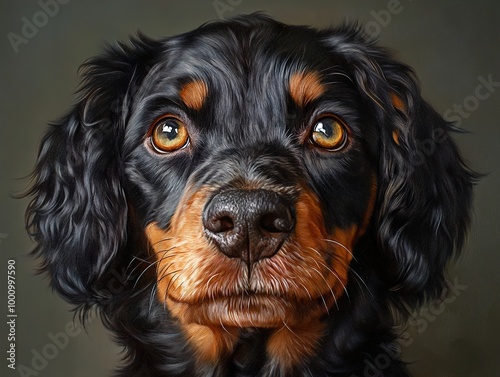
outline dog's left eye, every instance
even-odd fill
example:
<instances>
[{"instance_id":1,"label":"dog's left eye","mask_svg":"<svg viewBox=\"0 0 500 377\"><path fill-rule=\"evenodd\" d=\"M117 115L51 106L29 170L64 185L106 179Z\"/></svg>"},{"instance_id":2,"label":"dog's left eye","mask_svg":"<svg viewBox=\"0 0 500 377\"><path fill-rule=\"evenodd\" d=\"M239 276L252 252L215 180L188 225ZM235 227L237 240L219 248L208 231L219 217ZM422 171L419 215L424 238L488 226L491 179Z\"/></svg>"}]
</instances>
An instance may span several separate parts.
<instances>
[{"instance_id":1,"label":"dog's left eye","mask_svg":"<svg viewBox=\"0 0 500 377\"><path fill-rule=\"evenodd\" d=\"M154 124L150 138L152 146L159 152L162 153L174 152L187 146L189 142L189 136L185 124L180 120L172 116L167 116L160 119Z\"/></svg>"},{"instance_id":2,"label":"dog's left eye","mask_svg":"<svg viewBox=\"0 0 500 377\"><path fill-rule=\"evenodd\" d=\"M320 118L316 120L311 132L311 142L318 147L331 151L338 151L342 149L347 145L348 139L348 133L345 124L339 118L329 115Z\"/></svg>"}]
</instances>

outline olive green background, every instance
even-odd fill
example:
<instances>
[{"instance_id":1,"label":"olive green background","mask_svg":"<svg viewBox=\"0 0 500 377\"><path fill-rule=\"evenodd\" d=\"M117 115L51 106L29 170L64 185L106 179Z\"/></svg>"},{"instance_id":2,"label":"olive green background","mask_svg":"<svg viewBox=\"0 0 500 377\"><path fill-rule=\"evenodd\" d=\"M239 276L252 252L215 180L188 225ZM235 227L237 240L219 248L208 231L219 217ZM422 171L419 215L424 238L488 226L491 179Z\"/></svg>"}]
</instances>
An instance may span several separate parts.
<instances>
[{"instance_id":1,"label":"olive green background","mask_svg":"<svg viewBox=\"0 0 500 377\"><path fill-rule=\"evenodd\" d=\"M37 264L26 255L33 246L24 229L24 211L28 200L14 200L10 195L22 190L29 182L24 178L31 171L46 122L56 118L68 109L74 99L73 93L78 83L77 68L82 61L99 52L103 41L124 40L138 29L153 37L167 36L187 31L206 21L262 10L284 22L324 27L347 20L360 20L367 23L367 31L378 35L381 44L394 50L397 57L413 66L420 78L424 97L442 113L454 118L470 133L455 136L464 154L476 170L488 174L476 188L474 221L467 246L457 265L450 270L450 279L461 285L448 301L439 305L435 303L416 315L413 325L409 325L409 345L403 347L404 358L412 363L411 369L417 377L500 377L500 298L499 159L498 144L500 140L500 1L422 1L412 0L350 1L252 1L248 0L184 1L65 0L53 15L43 16L43 9L38 1L0 0L0 356L0 376L96 377L107 376L119 359L119 351L97 320L91 322L85 331L73 326L70 307L49 290L47 279L33 274ZM30 368L33 373L9 370L7 366L7 287L6 272L8 259L16 259L17 305L16 347L17 365ZM41 26L15 51L8 38L9 33L21 34L26 19ZM485 80L495 82L489 88L483 85Z\"/></svg>"}]
</instances>

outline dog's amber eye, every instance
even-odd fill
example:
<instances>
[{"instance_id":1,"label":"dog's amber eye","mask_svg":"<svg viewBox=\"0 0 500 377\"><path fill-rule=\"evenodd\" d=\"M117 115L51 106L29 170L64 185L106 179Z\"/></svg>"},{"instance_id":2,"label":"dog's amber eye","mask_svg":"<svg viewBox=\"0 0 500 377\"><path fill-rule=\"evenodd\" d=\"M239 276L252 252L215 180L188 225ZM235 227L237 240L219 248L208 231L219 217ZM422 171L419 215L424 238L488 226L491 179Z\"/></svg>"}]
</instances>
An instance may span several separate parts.
<instances>
[{"instance_id":1,"label":"dog's amber eye","mask_svg":"<svg viewBox=\"0 0 500 377\"><path fill-rule=\"evenodd\" d=\"M189 139L188 133L185 124L177 118L171 116L167 116L160 119L154 124L151 136L151 143L156 150L162 153L172 152L183 148L188 145Z\"/></svg>"},{"instance_id":2,"label":"dog's amber eye","mask_svg":"<svg viewBox=\"0 0 500 377\"><path fill-rule=\"evenodd\" d=\"M311 137L312 142L318 147L332 151L339 151L347 145L348 137L346 127L342 121L336 117L332 116L324 116L316 121L313 127Z\"/></svg>"}]
</instances>

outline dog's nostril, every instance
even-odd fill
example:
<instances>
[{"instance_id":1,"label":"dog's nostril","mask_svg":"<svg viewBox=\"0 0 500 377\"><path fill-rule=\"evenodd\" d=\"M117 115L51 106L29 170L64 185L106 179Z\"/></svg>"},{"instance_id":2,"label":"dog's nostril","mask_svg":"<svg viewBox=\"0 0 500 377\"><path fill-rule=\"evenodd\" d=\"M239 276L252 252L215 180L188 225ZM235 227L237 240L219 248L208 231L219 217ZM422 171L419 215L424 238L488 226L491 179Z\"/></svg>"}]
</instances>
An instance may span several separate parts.
<instances>
[{"instance_id":1,"label":"dog's nostril","mask_svg":"<svg viewBox=\"0 0 500 377\"><path fill-rule=\"evenodd\" d=\"M219 215L215 214L215 215L206 220L204 223L205 228L209 231L215 234L227 232L233 230L235 225L233 220L231 216L227 215Z\"/></svg>"},{"instance_id":2,"label":"dog's nostril","mask_svg":"<svg viewBox=\"0 0 500 377\"><path fill-rule=\"evenodd\" d=\"M261 217L260 222L260 227L264 230L270 233L279 233L290 232L292 229L294 224L291 218L291 215L288 210L284 213L268 213Z\"/></svg>"},{"instance_id":3,"label":"dog's nostril","mask_svg":"<svg viewBox=\"0 0 500 377\"><path fill-rule=\"evenodd\" d=\"M213 229L211 229L213 232L218 233L227 232L233 229L234 229L234 224L233 219L229 216L223 216L215 220Z\"/></svg>"}]
</instances>

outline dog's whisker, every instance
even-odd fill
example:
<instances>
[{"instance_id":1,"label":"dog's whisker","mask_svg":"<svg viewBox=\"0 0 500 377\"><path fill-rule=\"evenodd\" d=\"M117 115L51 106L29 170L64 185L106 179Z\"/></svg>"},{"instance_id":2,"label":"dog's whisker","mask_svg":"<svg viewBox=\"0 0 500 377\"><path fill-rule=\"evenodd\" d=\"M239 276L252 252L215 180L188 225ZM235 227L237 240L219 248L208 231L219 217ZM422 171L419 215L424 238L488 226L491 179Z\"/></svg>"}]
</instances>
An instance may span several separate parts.
<instances>
[{"instance_id":1,"label":"dog's whisker","mask_svg":"<svg viewBox=\"0 0 500 377\"><path fill-rule=\"evenodd\" d=\"M174 262L173 262L167 265L164 265L161 267L162 268L157 270L157 276L160 277L161 275L162 279L163 279L165 276L169 276L170 273L172 273L167 271L174 265ZM156 279L159 281L162 280L160 279Z\"/></svg>"},{"instance_id":2,"label":"dog's whisker","mask_svg":"<svg viewBox=\"0 0 500 377\"><path fill-rule=\"evenodd\" d=\"M153 243L152 242L152 246L155 246L159 244L165 242L170 241L174 238L170 237L166 237L166 238L161 239Z\"/></svg>"},{"instance_id":3,"label":"dog's whisker","mask_svg":"<svg viewBox=\"0 0 500 377\"><path fill-rule=\"evenodd\" d=\"M139 256L133 256L125 269L125 271L129 271L133 263L137 261L148 264L153 263L154 263L154 261L152 262L147 260L147 259L152 258L151 259L155 258L153 254L146 259L138 257ZM134 270L140 266L140 263L137 263L135 267L131 270L132 274Z\"/></svg>"},{"instance_id":4,"label":"dog's whisker","mask_svg":"<svg viewBox=\"0 0 500 377\"><path fill-rule=\"evenodd\" d=\"M341 243L335 240L329 239L322 239L327 242L333 243L339 246L347 252L348 252L352 259L356 261L357 261L355 256L354 255L351 250Z\"/></svg>"},{"instance_id":5,"label":"dog's whisker","mask_svg":"<svg viewBox=\"0 0 500 377\"><path fill-rule=\"evenodd\" d=\"M310 292L309 293L309 289L301 282L298 283L303 287L305 292L306 292L308 296L310 301L314 300L313 299L313 298Z\"/></svg>"},{"instance_id":6,"label":"dog's whisker","mask_svg":"<svg viewBox=\"0 0 500 377\"><path fill-rule=\"evenodd\" d=\"M355 269L355 268L350 265L347 263L342 259L335 255L333 255L333 258L338 262L344 266L348 271L354 275L355 279L358 283L359 285L360 283L364 286L361 288L365 288L373 299L375 296L371 291L368 285Z\"/></svg>"},{"instance_id":7,"label":"dog's whisker","mask_svg":"<svg viewBox=\"0 0 500 377\"><path fill-rule=\"evenodd\" d=\"M211 281L218 276L220 276L221 273L217 273L213 275L208 279L208 281L206 283L206 292L213 292L210 294L214 295L213 289L212 291L209 287Z\"/></svg>"},{"instance_id":8,"label":"dog's whisker","mask_svg":"<svg viewBox=\"0 0 500 377\"><path fill-rule=\"evenodd\" d=\"M166 254L173 250L174 249L175 249L179 247L179 245L175 245L173 246L172 246L166 249L162 249L157 251L156 253L159 254Z\"/></svg>"},{"instance_id":9,"label":"dog's whisker","mask_svg":"<svg viewBox=\"0 0 500 377\"><path fill-rule=\"evenodd\" d=\"M128 280L132 279L136 270L138 270L140 266L138 265L132 269L128 275L127 273L127 280ZM145 271L146 270L155 265L158 262L154 262L154 263L148 265L148 267L145 267L147 268L143 270L139 276L139 277L143 275ZM135 289L135 285L134 283L134 287ZM136 278L135 280L137 280Z\"/></svg>"},{"instance_id":10,"label":"dog's whisker","mask_svg":"<svg viewBox=\"0 0 500 377\"><path fill-rule=\"evenodd\" d=\"M135 282L133 288L134 290L136 287L136 286L141 278L151 267L156 266L157 273L158 273L158 269L157 267L160 266L160 262L161 262L167 258L171 256L170 255L168 256L164 256L160 259L155 261L155 262L149 264L148 267L145 268L138 277Z\"/></svg>"},{"instance_id":11,"label":"dog's whisker","mask_svg":"<svg viewBox=\"0 0 500 377\"><path fill-rule=\"evenodd\" d=\"M156 257L153 255L151 255L146 258L142 258L138 256L133 256L130 262L129 263L129 267L134 261L138 261L137 260L141 262L148 263L153 263L150 261L148 261L148 259L152 259Z\"/></svg>"},{"instance_id":12,"label":"dog's whisker","mask_svg":"<svg viewBox=\"0 0 500 377\"><path fill-rule=\"evenodd\" d=\"M164 310L167 310L166 304L168 295L168 293L170 290L170 288L173 283L173 279L175 279L178 273L182 271L180 268L179 270L177 270L171 271L167 273L166 271L157 278L156 286L157 285L158 286L161 282L162 280L171 276L171 275L175 276L173 278L171 277L166 287L163 299L163 306Z\"/></svg>"},{"instance_id":13,"label":"dog's whisker","mask_svg":"<svg viewBox=\"0 0 500 377\"><path fill-rule=\"evenodd\" d=\"M159 283L164 279L168 277L181 271L182 271L181 269L170 271L167 270L172 266L173 266L173 262L172 264L168 265L168 267L162 269L161 272L158 273L157 282L158 283Z\"/></svg>"},{"instance_id":14,"label":"dog's whisker","mask_svg":"<svg viewBox=\"0 0 500 377\"><path fill-rule=\"evenodd\" d=\"M156 259L156 255L152 254L144 258L145 257L141 257L134 255L128 265L129 267L133 262L137 261L142 262L147 264L152 263L154 263L150 260Z\"/></svg>"},{"instance_id":15,"label":"dog's whisker","mask_svg":"<svg viewBox=\"0 0 500 377\"><path fill-rule=\"evenodd\" d=\"M350 299L349 294L347 288L345 284L339 276L334 269L334 267L330 267L328 264L323 261L321 261L321 266L324 268L335 277L342 286L345 293L348 298ZM313 259L319 268L321 268L318 264L318 260ZM310 248L315 251L319 253L319 251L313 248ZM334 258L336 261L341 258ZM332 290L332 295L335 297Z\"/></svg>"},{"instance_id":16,"label":"dog's whisker","mask_svg":"<svg viewBox=\"0 0 500 377\"><path fill-rule=\"evenodd\" d=\"M173 275L172 279L170 281L169 286L172 284L176 284L177 282L181 277L181 274L185 271L181 270L178 270L178 272L174 274ZM176 288L180 290L185 284L185 280L181 279L181 282L176 285ZM167 288L167 292L168 291L171 289ZM184 297L180 297L181 300Z\"/></svg>"},{"instance_id":17,"label":"dog's whisker","mask_svg":"<svg viewBox=\"0 0 500 377\"><path fill-rule=\"evenodd\" d=\"M322 262L321 265L331 274L336 278L342 287L348 299L349 298L350 300L349 293L347 290L347 288L344 282L340 277L333 267L327 266L329 265L324 262ZM332 290L332 294L335 299L335 295ZM336 260L338 259L333 258Z\"/></svg>"},{"instance_id":18,"label":"dog's whisker","mask_svg":"<svg viewBox=\"0 0 500 377\"><path fill-rule=\"evenodd\" d=\"M153 285L153 286L151 289L149 300L148 313L152 314L152 308L155 301L155 297L157 292L157 287L158 283L156 281Z\"/></svg>"},{"instance_id":19,"label":"dog's whisker","mask_svg":"<svg viewBox=\"0 0 500 377\"><path fill-rule=\"evenodd\" d=\"M332 269L330 269L328 268L331 273L338 281L342 286L344 292L347 298L350 300L350 296L346 286L345 284L335 271ZM335 295L334 296L335 298Z\"/></svg>"},{"instance_id":20,"label":"dog's whisker","mask_svg":"<svg viewBox=\"0 0 500 377\"><path fill-rule=\"evenodd\" d=\"M222 318L219 318L219 321L220 325L224 332L225 332L230 335L232 335L226 328L222 321Z\"/></svg>"},{"instance_id":21,"label":"dog's whisker","mask_svg":"<svg viewBox=\"0 0 500 377\"><path fill-rule=\"evenodd\" d=\"M329 308L323 295L322 293L320 296L320 298L323 303L323 305L328 316L330 313L330 308ZM333 292L333 291L330 290L336 304L337 304L337 301L335 296ZM338 308L338 305L337 306Z\"/></svg>"},{"instance_id":22,"label":"dog's whisker","mask_svg":"<svg viewBox=\"0 0 500 377\"><path fill-rule=\"evenodd\" d=\"M299 337L295 336L297 335L295 331L290 327L286 321L287 320L283 320L283 328L286 328L291 334L295 335L293 338L295 342L298 342L297 338Z\"/></svg>"},{"instance_id":23,"label":"dog's whisker","mask_svg":"<svg viewBox=\"0 0 500 377\"><path fill-rule=\"evenodd\" d=\"M133 279L132 278L132 277L136 271L136 270L140 268L140 263L138 263L134 268L127 273L127 280ZM148 262L148 267L145 269L149 269L152 265L153 266L158 262L156 261L152 262ZM127 269L130 267L130 263L129 266Z\"/></svg>"},{"instance_id":24,"label":"dog's whisker","mask_svg":"<svg viewBox=\"0 0 500 377\"><path fill-rule=\"evenodd\" d=\"M147 271L150 267L154 266L156 264L150 264L148 267L143 270L135 281L133 286L132 289L135 290L137 286L137 285L142 277Z\"/></svg>"},{"instance_id":25,"label":"dog's whisker","mask_svg":"<svg viewBox=\"0 0 500 377\"><path fill-rule=\"evenodd\" d=\"M332 288L325 276L321 272L319 269L313 267L310 268L317 273L322 279L325 283L325 284L328 288L338 308L337 299L335 293L334 293ZM331 269L326 266L326 264L322 264L324 268L325 267L337 278L344 288L345 291L347 292L343 283L340 279ZM324 301L323 293L320 290L320 296L323 301ZM315 259L311 258L316 264L319 268L321 268L320 267L318 263ZM325 306L326 307L327 307L326 302L324 302Z\"/></svg>"},{"instance_id":26,"label":"dog's whisker","mask_svg":"<svg viewBox=\"0 0 500 377\"><path fill-rule=\"evenodd\" d=\"M172 253L166 254L168 253L163 253L163 254L160 259L159 258L156 262L158 268L161 264L164 264L161 262L164 262L169 259L176 259L174 258L178 257L178 253Z\"/></svg>"}]
</instances>

